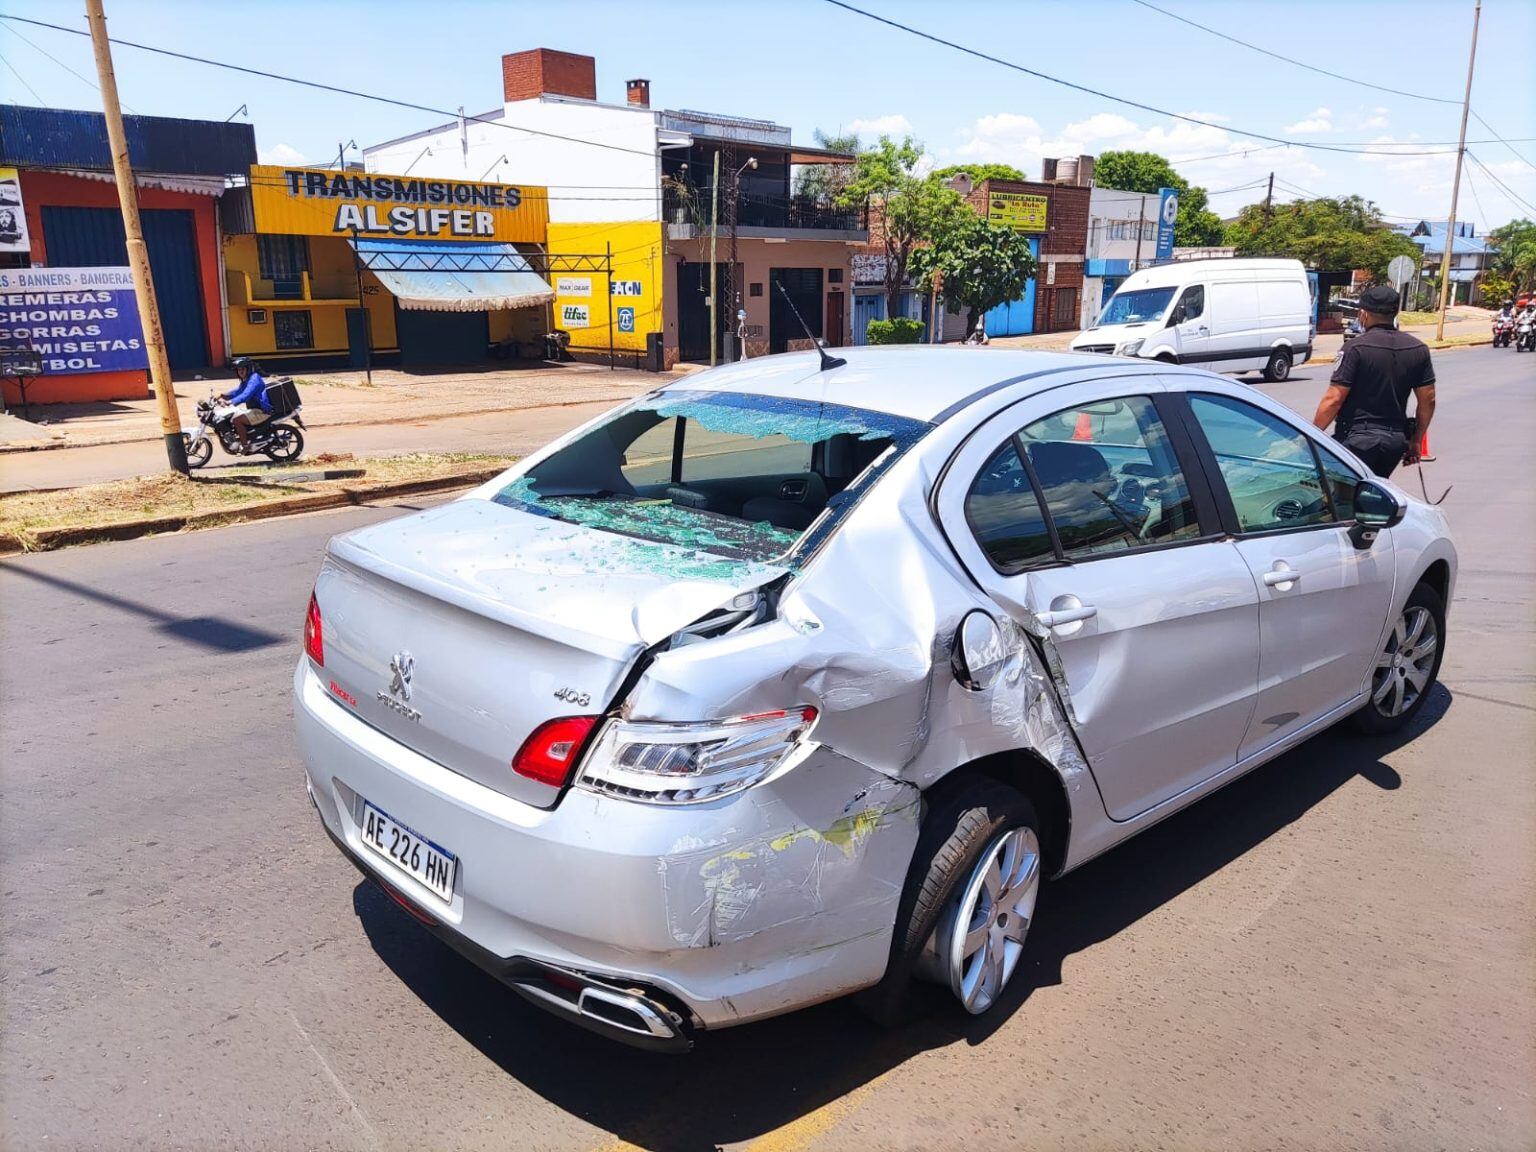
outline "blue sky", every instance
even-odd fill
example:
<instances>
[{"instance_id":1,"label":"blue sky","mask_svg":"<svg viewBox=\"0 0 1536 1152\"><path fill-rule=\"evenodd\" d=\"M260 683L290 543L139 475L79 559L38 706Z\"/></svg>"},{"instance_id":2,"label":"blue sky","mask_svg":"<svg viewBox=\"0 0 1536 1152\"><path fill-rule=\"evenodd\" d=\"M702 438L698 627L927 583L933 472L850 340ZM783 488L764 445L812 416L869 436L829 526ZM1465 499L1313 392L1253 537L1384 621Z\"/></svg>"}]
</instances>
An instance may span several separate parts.
<instances>
[{"instance_id":1,"label":"blue sky","mask_svg":"<svg viewBox=\"0 0 1536 1152\"><path fill-rule=\"evenodd\" d=\"M1263 196L1263 188L1241 187L1276 172L1278 196L1360 193L1397 217L1442 216L1447 211L1454 155L1353 155L1288 147L1267 149L1230 132L1231 127L1315 143L1456 140L1460 107L1397 96L1317 75L1229 44L1128 0L1020 0L947 4L857 0L861 7L1057 76L1222 126L1202 127L1116 104L986 63L814 0L760 3L557 0L407 4L396 0L206 4L166 0L106 0L113 35L442 107L484 112L500 104L500 54L539 45L596 56L600 99L621 101L626 77L648 77L655 104L776 119L808 143L815 128L914 134L937 165L972 160L1007 160L1038 176L1040 157L1136 146L1162 152L1213 193L1213 206L1225 216ZM1472 10L1471 0L1227 1L1157 0L1159 7L1323 68L1395 88L1458 100L1463 87ZM367 144L426 127L434 116L119 49L116 54L122 100L140 113L222 119L245 103L264 158L327 163L341 141ZM1536 5L1529 0L1485 0L1473 105L1506 139L1536 138ZM98 99L93 87L68 71L95 76L87 40L46 29L0 22L0 92L5 100L89 109ZM1460 215L1486 228L1518 215L1536 218L1497 184L1536 206L1536 139L1514 144L1525 160L1497 142L1471 146L1493 176L1474 166L1462 187ZM80 5L63 0L3 0L3 12L84 28ZM1490 138L1474 119L1468 139Z\"/></svg>"}]
</instances>

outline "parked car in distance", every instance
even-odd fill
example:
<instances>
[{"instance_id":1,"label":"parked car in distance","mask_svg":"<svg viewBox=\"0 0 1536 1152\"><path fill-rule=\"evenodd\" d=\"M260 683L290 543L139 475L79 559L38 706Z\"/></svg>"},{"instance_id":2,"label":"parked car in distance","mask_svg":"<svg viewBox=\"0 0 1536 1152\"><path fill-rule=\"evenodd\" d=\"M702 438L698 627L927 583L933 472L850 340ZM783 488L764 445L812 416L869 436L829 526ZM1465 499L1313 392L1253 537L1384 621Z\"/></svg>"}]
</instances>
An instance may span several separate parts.
<instances>
[{"instance_id":1,"label":"parked car in distance","mask_svg":"<svg viewBox=\"0 0 1536 1152\"><path fill-rule=\"evenodd\" d=\"M316 582L294 678L296 725L310 797L336 846L433 932L531 1001L608 1036L655 1050L686 1050L698 1034L857 992L873 1016L898 1019L921 983L939 986L966 1013L988 1012L1020 968L1042 881L1066 872L1351 714L1367 733L1399 729L1423 708L1438 674L1458 562L1441 511L1409 498L1281 404L1218 375L1148 361L986 349L844 348L845 364L821 370L813 352L766 357L701 373L643 396L572 432L465 497L331 540Z\"/></svg>"},{"instance_id":2,"label":"parked car in distance","mask_svg":"<svg viewBox=\"0 0 1536 1152\"><path fill-rule=\"evenodd\" d=\"M1286 380L1293 365L1309 359L1314 335L1312 296L1304 266L1297 260L1240 258L1177 262L1137 271L1125 279L1104 307L1096 324L1072 339L1072 351L1114 354L1192 366L1223 373L1263 372L1266 381Z\"/></svg>"}]
</instances>

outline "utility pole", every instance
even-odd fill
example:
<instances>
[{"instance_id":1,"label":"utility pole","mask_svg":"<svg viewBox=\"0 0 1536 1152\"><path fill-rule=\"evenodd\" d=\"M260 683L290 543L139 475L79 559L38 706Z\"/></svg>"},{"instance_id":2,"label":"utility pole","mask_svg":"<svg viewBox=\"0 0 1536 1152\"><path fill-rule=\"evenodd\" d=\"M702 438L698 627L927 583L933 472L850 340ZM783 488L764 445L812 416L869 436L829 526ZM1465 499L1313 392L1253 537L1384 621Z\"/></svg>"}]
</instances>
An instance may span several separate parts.
<instances>
[{"instance_id":1,"label":"utility pole","mask_svg":"<svg viewBox=\"0 0 1536 1152\"><path fill-rule=\"evenodd\" d=\"M1481 0L1476 0L1474 11L1474 22L1460 130L1450 208L1441 266L1439 303L1436 334L1437 341L1444 338L1445 319L1448 301L1449 279L1456 221L1457 203L1460 180L1466 148L1465 144L1470 106L1481 5Z\"/></svg>"},{"instance_id":2,"label":"utility pole","mask_svg":"<svg viewBox=\"0 0 1536 1152\"><path fill-rule=\"evenodd\" d=\"M85 0L115 177L124 225L126 247L142 329L150 374L169 463L173 470L186 475L188 465L147 251L143 236L136 192L112 62L102 0Z\"/></svg>"},{"instance_id":3,"label":"utility pole","mask_svg":"<svg viewBox=\"0 0 1536 1152\"><path fill-rule=\"evenodd\" d=\"M1135 264L1135 270L1140 270L1142 265L1142 247L1146 221L1145 217L1146 197L1144 193L1140 199L1137 235L1137 242Z\"/></svg>"},{"instance_id":4,"label":"utility pole","mask_svg":"<svg viewBox=\"0 0 1536 1152\"><path fill-rule=\"evenodd\" d=\"M717 149L714 155L711 191L711 212L708 298L709 302L709 362L711 367L716 366L718 346L718 285L716 267L719 197L720 153Z\"/></svg>"},{"instance_id":5,"label":"utility pole","mask_svg":"<svg viewBox=\"0 0 1536 1152\"><path fill-rule=\"evenodd\" d=\"M1272 218L1272 203L1274 180L1274 171L1269 174L1267 193L1266 194L1264 210L1266 221Z\"/></svg>"}]
</instances>

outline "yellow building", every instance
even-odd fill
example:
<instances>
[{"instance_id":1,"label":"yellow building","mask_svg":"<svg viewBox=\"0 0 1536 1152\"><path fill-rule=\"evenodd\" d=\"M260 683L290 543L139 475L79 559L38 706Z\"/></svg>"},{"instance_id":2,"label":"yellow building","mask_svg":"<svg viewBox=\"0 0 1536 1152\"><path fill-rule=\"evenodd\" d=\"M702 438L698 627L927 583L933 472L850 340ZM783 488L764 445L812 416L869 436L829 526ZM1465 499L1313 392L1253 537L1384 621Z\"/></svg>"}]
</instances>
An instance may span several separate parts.
<instances>
[{"instance_id":1,"label":"yellow building","mask_svg":"<svg viewBox=\"0 0 1536 1152\"><path fill-rule=\"evenodd\" d=\"M252 166L245 196L226 196L224 258L231 352L292 366L397 364L419 368L481 363L492 357L543 357L556 293L541 271L549 267L547 192L544 188L350 171Z\"/></svg>"}]
</instances>

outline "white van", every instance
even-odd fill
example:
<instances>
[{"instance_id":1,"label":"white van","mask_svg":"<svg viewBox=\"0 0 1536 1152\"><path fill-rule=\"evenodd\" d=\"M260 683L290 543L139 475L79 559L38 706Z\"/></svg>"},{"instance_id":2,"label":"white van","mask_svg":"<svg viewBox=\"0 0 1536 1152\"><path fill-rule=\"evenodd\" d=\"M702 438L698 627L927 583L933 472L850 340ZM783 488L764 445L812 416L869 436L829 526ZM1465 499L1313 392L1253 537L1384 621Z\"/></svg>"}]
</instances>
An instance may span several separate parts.
<instances>
[{"instance_id":1,"label":"white van","mask_svg":"<svg viewBox=\"0 0 1536 1152\"><path fill-rule=\"evenodd\" d=\"M1263 371L1266 381L1286 380L1293 364L1309 359L1314 332L1312 296L1305 270L1300 261L1283 259L1217 259L1172 263L1138 271L1127 278L1108 301L1095 324L1072 339L1071 350L1140 357L1196 366L1220 373Z\"/></svg>"}]
</instances>

